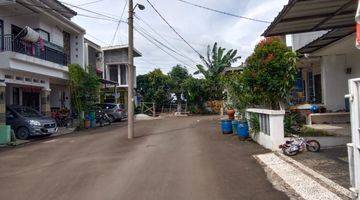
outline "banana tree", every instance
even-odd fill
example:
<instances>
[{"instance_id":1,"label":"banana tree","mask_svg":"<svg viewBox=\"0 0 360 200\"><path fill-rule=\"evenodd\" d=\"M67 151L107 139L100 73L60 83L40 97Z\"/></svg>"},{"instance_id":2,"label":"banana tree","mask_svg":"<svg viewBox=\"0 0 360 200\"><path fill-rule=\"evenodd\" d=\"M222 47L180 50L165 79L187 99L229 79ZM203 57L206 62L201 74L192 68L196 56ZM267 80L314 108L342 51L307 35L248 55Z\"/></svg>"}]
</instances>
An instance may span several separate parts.
<instances>
[{"instance_id":1,"label":"banana tree","mask_svg":"<svg viewBox=\"0 0 360 200\"><path fill-rule=\"evenodd\" d=\"M206 59L205 57L201 57L202 61L203 61L204 65L197 65L197 69L199 69L193 74L203 74L206 79L211 79L215 77L218 77L223 72L226 67L230 67L232 63L234 63L239 60L242 56L237 56L237 50L232 50L234 49L229 50L225 53L226 49L218 46L215 42L211 50L210 44L209 46L208 44Z\"/></svg>"}]
</instances>

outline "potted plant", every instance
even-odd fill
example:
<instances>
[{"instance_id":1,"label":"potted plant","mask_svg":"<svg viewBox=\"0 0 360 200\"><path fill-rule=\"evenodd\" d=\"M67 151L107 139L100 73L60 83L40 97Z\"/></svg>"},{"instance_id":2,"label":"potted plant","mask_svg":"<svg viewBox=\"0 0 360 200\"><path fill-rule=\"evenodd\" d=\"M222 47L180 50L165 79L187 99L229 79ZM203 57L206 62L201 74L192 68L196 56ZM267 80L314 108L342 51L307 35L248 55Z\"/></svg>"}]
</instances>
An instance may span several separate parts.
<instances>
[{"instance_id":1,"label":"potted plant","mask_svg":"<svg viewBox=\"0 0 360 200\"><path fill-rule=\"evenodd\" d=\"M235 112L236 112L232 104L230 103L229 103L226 105L228 118L231 120L234 120L235 116Z\"/></svg>"}]
</instances>

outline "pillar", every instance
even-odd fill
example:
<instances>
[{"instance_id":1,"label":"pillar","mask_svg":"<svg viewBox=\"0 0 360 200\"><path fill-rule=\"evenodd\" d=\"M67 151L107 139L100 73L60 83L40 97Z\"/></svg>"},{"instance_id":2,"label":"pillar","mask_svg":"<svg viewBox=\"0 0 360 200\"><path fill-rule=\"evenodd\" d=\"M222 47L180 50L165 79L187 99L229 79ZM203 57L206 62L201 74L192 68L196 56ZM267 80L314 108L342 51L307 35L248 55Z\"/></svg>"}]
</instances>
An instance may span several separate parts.
<instances>
[{"instance_id":1,"label":"pillar","mask_svg":"<svg viewBox=\"0 0 360 200\"><path fill-rule=\"evenodd\" d=\"M5 125L6 123L6 95L5 97L6 93L5 91L6 87L6 84L3 82L1 82L0 85L0 125Z\"/></svg>"},{"instance_id":2,"label":"pillar","mask_svg":"<svg viewBox=\"0 0 360 200\"><path fill-rule=\"evenodd\" d=\"M49 116L51 116L50 101L50 91L52 90L44 88L41 93L41 111L44 115Z\"/></svg>"}]
</instances>

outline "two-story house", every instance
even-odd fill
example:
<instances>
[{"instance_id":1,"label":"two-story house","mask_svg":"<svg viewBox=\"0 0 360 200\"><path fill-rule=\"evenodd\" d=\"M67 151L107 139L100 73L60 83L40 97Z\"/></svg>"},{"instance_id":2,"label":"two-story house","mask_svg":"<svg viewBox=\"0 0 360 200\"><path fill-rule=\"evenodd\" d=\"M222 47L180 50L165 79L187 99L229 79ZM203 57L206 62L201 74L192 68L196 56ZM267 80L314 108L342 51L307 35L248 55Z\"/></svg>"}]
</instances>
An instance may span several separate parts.
<instances>
[{"instance_id":1,"label":"two-story house","mask_svg":"<svg viewBox=\"0 0 360 200\"><path fill-rule=\"evenodd\" d=\"M5 105L17 104L32 107L44 113L49 114L52 107L57 108L66 107L70 107L70 96L67 84L68 76L68 64L75 63L84 66L84 38L85 30L70 20L77 14L77 13L56 0L16 0L0 5L0 79L1 83L0 90L0 122L4 122Z\"/></svg>"},{"instance_id":2,"label":"two-story house","mask_svg":"<svg viewBox=\"0 0 360 200\"><path fill-rule=\"evenodd\" d=\"M102 48L104 59L104 70L103 77L105 81L104 87L103 89L105 97L105 102L118 103L122 104L127 105L128 78L128 46L119 45L115 46L106 47ZM138 50L134 49L134 57L141 57L142 55ZM136 89L136 68L134 65L134 86Z\"/></svg>"}]
</instances>

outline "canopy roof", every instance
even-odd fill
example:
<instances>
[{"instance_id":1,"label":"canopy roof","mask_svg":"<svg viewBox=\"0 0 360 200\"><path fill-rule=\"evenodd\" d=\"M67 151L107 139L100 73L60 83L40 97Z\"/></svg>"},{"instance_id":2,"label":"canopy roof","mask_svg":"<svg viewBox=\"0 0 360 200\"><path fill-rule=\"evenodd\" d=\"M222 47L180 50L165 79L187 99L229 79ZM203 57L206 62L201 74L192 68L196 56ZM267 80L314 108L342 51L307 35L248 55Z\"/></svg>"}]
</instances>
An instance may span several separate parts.
<instances>
[{"instance_id":1,"label":"canopy roof","mask_svg":"<svg viewBox=\"0 0 360 200\"><path fill-rule=\"evenodd\" d=\"M354 0L289 0L289 2L282 10L262 35L266 37L307 32L323 30L329 30L338 28L355 27L355 15L358 1Z\"/></svg>"},{"instance_id":2,"label":"canopy roof","mask_svg":"<svg viewBox=\"0 0 360 200\"><path fill-rule=\"evenodd\" d=\"M310 53L311 53L320 49L326 46L343 38L355 32L355 28L353 27L348 27L344 28L340 28L332 30L311 42L298 50L296 51L303 54Z\"/></svg>"}]
</instances>

